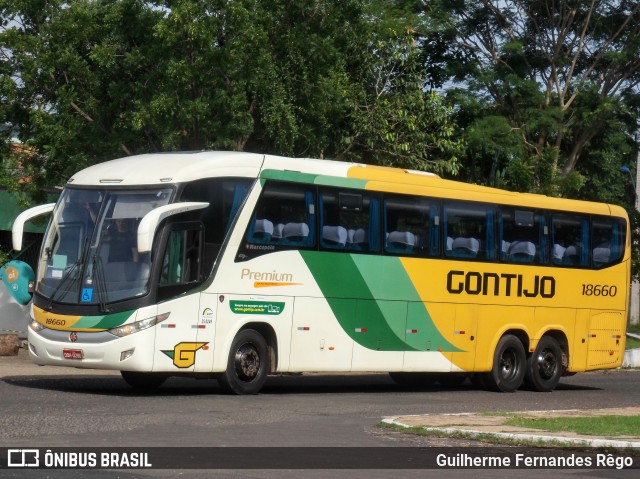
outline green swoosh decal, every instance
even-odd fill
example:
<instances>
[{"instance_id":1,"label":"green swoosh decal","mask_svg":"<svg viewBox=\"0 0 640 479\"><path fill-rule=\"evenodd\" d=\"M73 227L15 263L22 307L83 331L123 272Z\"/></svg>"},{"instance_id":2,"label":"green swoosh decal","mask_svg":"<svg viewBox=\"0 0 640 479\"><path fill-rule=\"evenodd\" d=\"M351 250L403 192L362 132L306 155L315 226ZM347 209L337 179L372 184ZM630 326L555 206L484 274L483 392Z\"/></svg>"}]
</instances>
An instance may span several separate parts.
<instances>
[{"instance_id":1,"label":"green swoosh decal","mask_svg":"<svg viewBox=\"0 0 640 479\"><path fill-rule=\"evenodd\" d=\"M433 322L430 315L398 257L392 257L306 251L300 251L301 256L309 268L343 330L357 343L368 349L386 351L419 351L440 350L444 352L456 352L461 351L444 338ZM408 325L417 332L407 333Z\"/></svg>"}]
</instances>

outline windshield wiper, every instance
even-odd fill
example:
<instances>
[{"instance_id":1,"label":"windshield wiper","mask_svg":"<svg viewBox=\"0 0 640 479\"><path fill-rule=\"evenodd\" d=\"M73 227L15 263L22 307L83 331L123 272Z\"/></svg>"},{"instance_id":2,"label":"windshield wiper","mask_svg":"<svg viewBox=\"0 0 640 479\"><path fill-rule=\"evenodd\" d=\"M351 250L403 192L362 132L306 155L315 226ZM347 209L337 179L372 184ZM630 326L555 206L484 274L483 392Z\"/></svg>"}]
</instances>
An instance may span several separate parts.
<instances>
[{"instance_id":1,"label":"windshield wiper","mask_svg":"<svg viewBox=\"0 0 640 479\"><path fill-rule=\"evenodd\" d=\"M71 278L72 273L77 272L79 273L79 269L83 262L86 252L88 238L86 238L80 255L78 259L65 273L61 280L57 286L54 290L49 299L47 306L47 310L51 310L53 303L56 299L58 294L64 285L71 279L69 286L74 285L81 275L80 274L76 274L74 278ZM49 258L51 254L49 248L44 249ZM66 292L68 293L70 291L70 287Z\"/></svg>"},{"instance_id":2,"label":"windshield wiper","mask_svg":"<svg viewBox=\"0 0 640 479\"><path fill-rule=\"evenodd\" d=\"M100 312L107 313L111 310L107 307L108 297L108 292L106 286L106 280L102 260L99 255L100 246L99 246L93 256L92 270L94 286L97 294Z\"/></svg>"},{"instance_id":3,"label":"windshield wiper","mask_svg":"<svg viewBox=\"0 0 640 479\"><path fill-rule=\"evenodd\" d=\"M63 285L64 285L68 282L70 278L72 273L77 270L80 264L80 260L78 260L69 268L62 278L58 285L55 289L50 297L47 305L47 309L51 310L53 302L56 300L57 295L60 291ZM72 285L76 282L79 277L78 273L73 279L70 285Z\"/></svg>"}]
</instances>

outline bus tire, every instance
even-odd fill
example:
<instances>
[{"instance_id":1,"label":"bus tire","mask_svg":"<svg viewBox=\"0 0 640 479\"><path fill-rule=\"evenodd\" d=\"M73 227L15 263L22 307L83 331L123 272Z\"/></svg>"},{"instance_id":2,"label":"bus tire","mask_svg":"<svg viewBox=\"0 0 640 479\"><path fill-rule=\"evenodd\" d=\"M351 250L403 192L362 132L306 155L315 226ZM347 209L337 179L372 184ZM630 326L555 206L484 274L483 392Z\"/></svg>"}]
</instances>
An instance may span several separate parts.
<instances>
[{"instance_id":1,"label":"bus tire","mask_svg":"<svg viewBox=\"0 0 640 479\"><path fill-rule=\"evenodd\" d=\"M523 382L526 370L526 356L524 348L521 341L514 335L507 334L501 338L496 347L494 355L492 370L485 375L485 385L490 390L502 392L513 392L519 388Z\"/></svg>"},{"instance_id":2,"label":"bus tire","mask_svg":"<svg viewBox=\"0 0 640 479\"><path fill-rule=\"evenodd\" d=\"M265 384L269 370L268 347L264 337L256 331L251 329L239 331L233 342L230 351L226 371L218 377L218 382L225 392L238 395L249 394L257 394Z\"/></svg>"},{"instance_id":3,"label":"bus tire","mask_svg":"<svg viewBox=\"0 0 640 479\"><path fill-rule=\"evenodd\" d=\"M167 377L166 375L153 373L148 373L129 371L121 371L121 376L128 385L136 389L145 390L153 390L158 388L166 381Z\"/></svg>"},{"instance_id":4,"label":"bus tire","mask_svg":"<svg viewBox=\"0 0 640 479\"><path fill-rule=\"evenodd\" d=\"M527 386L536 391L543 392L549 392L554 390L564 372L563 361L563 352L557 340L550 336L544 336L539 342L534 352L528 359L526 371L525 382Z\"/></svg>"}]
</instances>

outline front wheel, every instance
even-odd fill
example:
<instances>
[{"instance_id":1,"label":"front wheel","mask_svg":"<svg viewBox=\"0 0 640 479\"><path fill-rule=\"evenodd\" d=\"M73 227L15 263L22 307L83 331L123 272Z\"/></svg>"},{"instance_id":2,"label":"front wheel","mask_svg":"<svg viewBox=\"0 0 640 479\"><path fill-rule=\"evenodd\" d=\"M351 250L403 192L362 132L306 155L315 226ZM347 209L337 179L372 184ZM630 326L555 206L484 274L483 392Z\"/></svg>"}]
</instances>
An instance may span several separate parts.
<instances>
[{"instance_id":1,"label":"front wheel","mask_svg":"<svg viewBox=\"0 0 640 479\"><path fill-rule=\"evenodd\" d=\"M269 369L268 350L267 344L263 336L255 330L247 329L238 333L233 342L231 347L226 370L218 379L219 384L227 392L233 394L257 394L263 386L266 381Z\"/></svg>"},{"instance_id":2,"label":"front wheel","mask_svg":"<svg viewBox=\"0 0 640 479\"><path fill-rule=\"evenodd\" d=\"M558 342L553 337L545 336L540 340L536 349L527 362L527 367L525 379L525 383L530 387L536 391L545 392L549 392L554 390L564 372L563 360L563 352Z\"/></svg>"},{"instance_id":3,"label":"front wheel","mask_svg":"<svg viewBox=\"0 0 640 479\"><path fill-rule=\"evenodd\" d=\"M494 355L492 370L484 376L484 382L488 389L503 392L513 392L520 387L524 379L526 364L526 357L524 348L521 341L515 335L505 335L500 340L497 345Z\"/></svg>"}]
</instances>

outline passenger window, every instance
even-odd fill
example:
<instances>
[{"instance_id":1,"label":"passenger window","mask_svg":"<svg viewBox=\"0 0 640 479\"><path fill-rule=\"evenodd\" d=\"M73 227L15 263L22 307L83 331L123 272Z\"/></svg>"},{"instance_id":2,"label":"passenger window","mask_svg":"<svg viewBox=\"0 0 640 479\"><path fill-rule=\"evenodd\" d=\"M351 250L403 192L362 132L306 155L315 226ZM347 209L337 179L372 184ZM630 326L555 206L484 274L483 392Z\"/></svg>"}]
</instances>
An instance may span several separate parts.
<instances>
[{"instance_id":1,"label":"passenger window","mask_svg":"<svg viewBox=\"0 0 640 479\"><path fill-rule=\"evenodd\" d=\"M546 224L544 215L529 210L505 209L500 212L499 219L500 235L499 239L500 255L500 261L512 263L528 263L543 264L547 262L547 245Z\"/></svg>"},{"instance_id":2,"label":"passenger window","mask_svg":"<svg viewBox=\"0 0 640 479\"><path fill-rule=\"evenodd\" d=\"M320 245L322 249L353 252L379 252L379 214L378 199L370 194L357 191L342 191L335 189L328 189L320 191Z\"/></svg>"},{"instance_id":3,"label":"passenger window","mask_svg":"<svg viewBox=\"0 0 640 479\"><path fill-rule=\"evenodd\" d=\"M207 178L186 184L179 201L189 202L187 201L209 202L209 207L181 215L181 219L188 219L202 222L204 226L204 239L202 265L203 274L208 276L212 271L214 263L218 255L225 237L235 218L253 181L245 178Z\"/></svg>"},{"instance_id":4,"label":"passenger window","mask_svg":"<svg viewBox=\"0 0 640 479\"><path fill-rule=\"evenodd\" d=\"M621 260L624 252L624 239L626 235L626 224L623 219L613 218L594 218L592 221L592 242L593 246L592 253L592 263L595 268L601 268L617 262Z\"/></svg>"},{"instance_id":5,"label":"passenger window","mask_svg":"<svg viewBox=\"0 0 640 479\"><path fill-rule=\"evenodd\" d=\"M557 214L552 216L552 262L557 265L586 267L590 265L589 234L589 223L588 218L575 215L569 215Z\"/></svg>"},{"instance_id":6,"label":"passenger window","mask_svg":"<svg viewBox=\"0 0 640 479\"><path fill-rule=\"evenodd\" d=\"M444 206L444 235L445 241L444 248L446 257L458 258L491 260L495 259L494 211L491 207L475 204L451 203Z\"/></svg>"},{"instance_id":7,"label":"passenger window","mask_svg":"<svg viewBox=\"0 0 640 479\"><path fill-rule=\"evenodd\" d=\"M307 248L315 245L315 207L313 191L309 186L305 185L271 182L266 184L261 197L258 202L254 216L249 226L246 237L249 244L258 245L272 245L287 248Z\"/></svg>"},{"instance_id":8,"label":"passenger window","mask_svg":"<svg viewBox=\"0 0 640 479\"><path fill-rule=\"evenodd\" d=\"M385 197L384 206L385 246L385 252L391 254L425 256L435 256L439 254L439 215L437 205L425 198L399 195Z\"/></svg>"}]
</instances>

